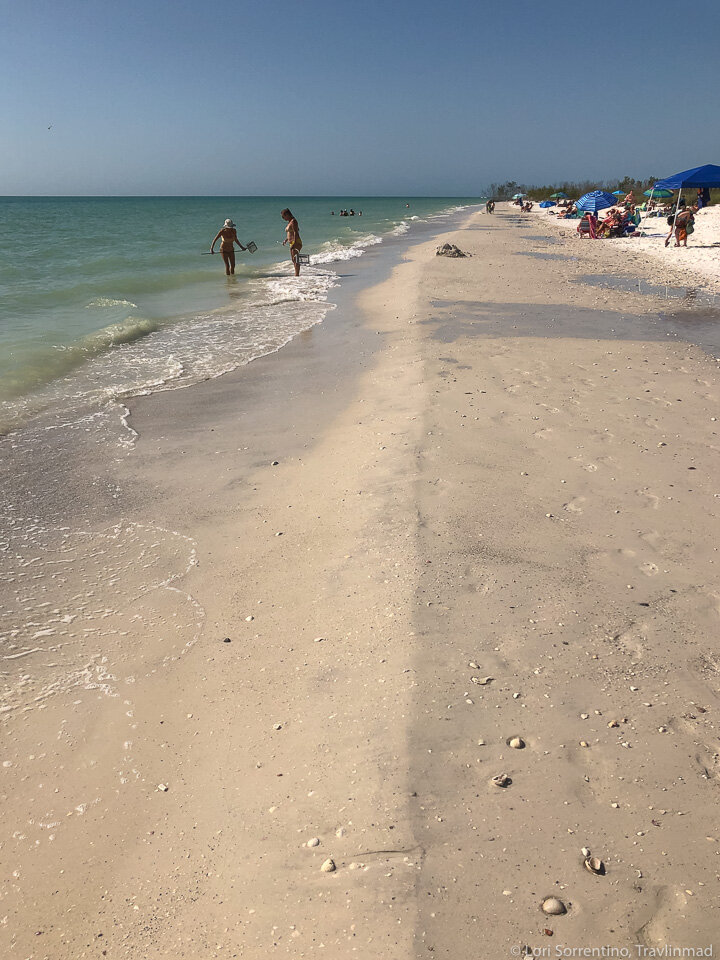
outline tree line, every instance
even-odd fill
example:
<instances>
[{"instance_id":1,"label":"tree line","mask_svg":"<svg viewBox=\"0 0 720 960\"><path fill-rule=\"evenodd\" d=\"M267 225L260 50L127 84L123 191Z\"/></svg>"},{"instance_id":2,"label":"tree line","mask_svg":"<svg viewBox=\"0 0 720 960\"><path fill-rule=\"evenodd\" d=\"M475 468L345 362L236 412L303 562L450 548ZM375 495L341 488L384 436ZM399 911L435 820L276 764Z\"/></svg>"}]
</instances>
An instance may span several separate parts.
<instances>
[{"instance_id":1,"label":"tree line","mask_svg":"<svg viewBox=\"0 0 720 960\"><path fill-rule=\"evenodd\" d=\"M638 179L627 176L619 180L593 181L564 181L544 186L523 184L512 181L490 184L486 192L486 196L494 199L503 200L511 199L516 193L524 193L538 201L550 198L552 194L562 191L570 197L576 199L586 193L600 189L611 193L619 190L625 194L632 191L636 196L640 196L645 190L650 190L660 177L650 177L646 179Z\"/></svg>"}]
</instances>

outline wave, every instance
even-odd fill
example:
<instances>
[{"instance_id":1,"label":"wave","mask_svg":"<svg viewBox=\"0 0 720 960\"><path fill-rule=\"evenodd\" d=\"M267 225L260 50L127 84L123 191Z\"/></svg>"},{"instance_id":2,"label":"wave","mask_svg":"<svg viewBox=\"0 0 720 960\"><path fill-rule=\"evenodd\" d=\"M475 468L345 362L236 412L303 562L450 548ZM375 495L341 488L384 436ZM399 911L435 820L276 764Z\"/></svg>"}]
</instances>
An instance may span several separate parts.
<instances>
[{"instance_id":1,"label":"wave","mask_svg":"<svg viewBox=\"0 0 720 960\"><path fill-rule=\"evenodd\" d=\"M93 308L100 308L120 306L125 306L131 309L137 309L137 305L127 300L121 299L115 299L102 297L98 297L86 304L86 309Z\"/></svg>"},{"instance_id":2,"label":"wave","mask_svg":"<svg viewBox=\"0 0 720 960\"><path fill-rule=\"evenodd\" d=\"M129 344L145 337L162 327L161 321L144 318L132 317L123 321L111 324L67 345L55 345L36 355L31 362L23 364L10 374L4 377L0 386L0 401L10 401L18 398L45 385L68 375L91 359L108 352L111 348L124 344Z\"/></svg>"}]
</instances>

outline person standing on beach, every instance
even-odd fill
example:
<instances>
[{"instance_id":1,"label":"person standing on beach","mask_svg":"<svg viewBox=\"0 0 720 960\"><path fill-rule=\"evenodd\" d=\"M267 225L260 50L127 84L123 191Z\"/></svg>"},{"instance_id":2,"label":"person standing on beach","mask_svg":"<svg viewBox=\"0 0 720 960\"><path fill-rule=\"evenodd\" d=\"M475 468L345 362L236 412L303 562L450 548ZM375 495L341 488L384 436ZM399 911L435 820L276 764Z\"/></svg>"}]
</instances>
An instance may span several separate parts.
<instances>
[{"instance_id":1,"label":"person standing on beach","mask_svg":"<svg viewBox=\"0 0 720 960\"><path fill-rule=\"evenodd\" d=\"M281 217L287 222L286 233L286 238L283 242L283 246L289 243L290 247L290 253L296 277L300 276L300 269L299 254L302 248L302 242L300 238L298 222L289 209L281 210Z\"/></svg>"},{"instance_id":2,"label":"person standing on beach","mask_svg":"<svg viewBox=\"0 0 720 960\"><path fill-rule=\"evenodd\" d=\"M231 219L226 219L224 225L220 230L212 242L210 253L214 254L214 246L218 239L221 239L221 243L220 252L224 261L227 275L235 274L235 252L234 243L238 244L242 251L248 249L242 245L237 237L236 226Z\"/></svg>"},{"instance_id":3,"label":"person standing on beach","mask_svg":"<svg viewBox=\"0 0 720 960\"><path fill-rule=\"evenodd\" d=\"M687 207L678 214L675 223L675 236L676 238L675 247L687 246L688 233L692 232L694 228L694 218L695 208L691 207Z\"/></svg>"}]
</instances>

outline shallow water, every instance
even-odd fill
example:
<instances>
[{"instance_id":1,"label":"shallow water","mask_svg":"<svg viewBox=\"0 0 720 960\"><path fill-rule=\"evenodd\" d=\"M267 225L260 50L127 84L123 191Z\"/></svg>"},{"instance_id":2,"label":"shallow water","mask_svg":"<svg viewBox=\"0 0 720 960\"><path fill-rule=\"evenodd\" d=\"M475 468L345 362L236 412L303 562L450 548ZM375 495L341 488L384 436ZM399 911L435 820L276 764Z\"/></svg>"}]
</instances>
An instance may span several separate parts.
<instances>
[{"instance_id":1,"label":"shallow water","mask_svg":"<svg viewBox=\"0 0 720 960\"><path fill-rule=\"evenodd\" d=\"M182 386L221 374L256 357L277 350L292 337L322 320L328 309L328 293L340 278L337 267L362 255L369 248L472 202L472 198L0 198L0 298L4 307L0 321L0 432L7 432L41 410L72 417L92 407L138 392ZM221 257L207 255L211 241L227 216L237 221L240 242L256 241L256 254L238 252L235 276L226 278ZM280 210L288 204L298 219L304 248L312 261L297 280L292 274ZM339 217L339 210L352 207L363 216ZM43 225L28 233L27 223Z\"/></svg>"}]
</instances>

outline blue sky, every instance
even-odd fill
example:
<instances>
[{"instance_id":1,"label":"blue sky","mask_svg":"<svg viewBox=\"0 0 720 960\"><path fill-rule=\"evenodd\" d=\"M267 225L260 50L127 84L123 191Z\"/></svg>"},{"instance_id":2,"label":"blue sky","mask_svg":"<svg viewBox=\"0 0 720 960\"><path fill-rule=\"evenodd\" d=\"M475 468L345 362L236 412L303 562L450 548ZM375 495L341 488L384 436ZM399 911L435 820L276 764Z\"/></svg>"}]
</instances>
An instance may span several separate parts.
<instances>
[{"instance_id":1,"label":"blue sky","mask_svg":"<svg viewBox=\"0 0 720 960\"><path fill-rule=\"evenodd\" d=\"M491 180L542 183L573 179L659 175L706 163L720 163L720 136L715 102L720 78L720 4L713 0L696 0L691 9L667 0L573 0L450 0L362 0L230 0L215 4L197 0L33 0L0 0L0 195L274 195L323 194L478 195Z\"/></svg>"}]
</instances>

